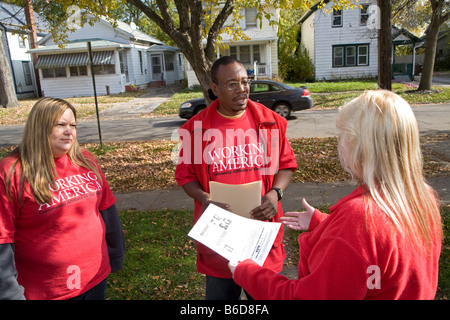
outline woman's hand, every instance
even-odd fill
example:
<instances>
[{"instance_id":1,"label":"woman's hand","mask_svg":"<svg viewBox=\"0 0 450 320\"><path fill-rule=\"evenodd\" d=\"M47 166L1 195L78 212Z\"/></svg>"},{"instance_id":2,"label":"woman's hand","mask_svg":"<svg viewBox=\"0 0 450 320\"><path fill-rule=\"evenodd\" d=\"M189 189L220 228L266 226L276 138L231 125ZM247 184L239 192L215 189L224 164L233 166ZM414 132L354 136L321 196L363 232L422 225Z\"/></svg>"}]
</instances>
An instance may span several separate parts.
<instances>
[{"instance_id":1,"label":"woman's hand","mask_svg":"<svg viewBox=\"0 0 450 320\"><path fill-rule=\"evenodd\" d=\"M234 277L234 273L237 266L239 262L231 262L231 260L228 264L228 266L232 274L233 279Z\"/></svg>"},{"instance_id":2,"label":"woman's hand","mask_svg":"<svg viewBox=\"0 0 450 320\"><path fill-rule=\"evenodd\" d=\"M302 201L302 205L307 211L297 212L285 212L285 216L280 218L280 221L285 225L294 230L303 231L308 230L311 219L314 212L315 208L309 205L304 197Z\"/></svg>"}]
</instances>

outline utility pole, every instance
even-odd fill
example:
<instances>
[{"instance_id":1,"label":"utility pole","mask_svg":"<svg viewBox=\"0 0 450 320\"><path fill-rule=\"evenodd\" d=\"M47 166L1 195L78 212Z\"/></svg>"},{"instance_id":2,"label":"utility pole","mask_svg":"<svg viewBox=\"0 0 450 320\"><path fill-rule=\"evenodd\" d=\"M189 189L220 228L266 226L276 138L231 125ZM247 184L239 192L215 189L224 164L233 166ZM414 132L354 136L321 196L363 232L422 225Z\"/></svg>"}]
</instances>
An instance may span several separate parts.
<instances>
[{"instance_id":1,"label":"utility pole","mask_svg":"<svg viewBox=\"0 0 450 320\"><path fill-rule=\"evenodd\" d=\"M32 0L22 0L23 2L24 10L26 18L27 25L29 30L29 38L30 48L33 49L37 48L37 34L35 22L33 9ZM42 96L39 74L38 69L34 68L36 64L37 60L37 55L32 52L33 66L34 71L38 97Z\"/></svg>"}]
</instances>

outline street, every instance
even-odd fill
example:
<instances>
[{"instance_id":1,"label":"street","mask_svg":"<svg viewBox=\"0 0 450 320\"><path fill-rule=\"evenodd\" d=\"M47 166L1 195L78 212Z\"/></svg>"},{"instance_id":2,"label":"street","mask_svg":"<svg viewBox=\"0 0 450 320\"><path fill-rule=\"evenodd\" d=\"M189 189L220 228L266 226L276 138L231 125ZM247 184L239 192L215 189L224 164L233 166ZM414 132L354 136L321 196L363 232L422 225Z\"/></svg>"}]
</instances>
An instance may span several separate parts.
<instances>
[{"instance_id":1,"label":"street","mask_svg":"<svg viewBox=\"0 0 450 320\"><path fill-rule=\"evenodd\" d=\"M101 133L103 142L124 141L135 141L171 139L174 132L187 121L175 116L173 117L139 118L135 119L113 120L108 120L100 121ZM320 137L335 136L337 133L335 126L335 120L337 109L331 110L306 110L293 113L288 121L287 138L313 137ZM450 104L425 105L412 106L419 124L419 128L422 135L450 132ZM79 121L77 128L78 140L81 143L94 143L99 142L99 135L97 121ZM23 126L0 126L0 146L14 145L19 144L22 136Z\"/></svg>"}]
</instances>

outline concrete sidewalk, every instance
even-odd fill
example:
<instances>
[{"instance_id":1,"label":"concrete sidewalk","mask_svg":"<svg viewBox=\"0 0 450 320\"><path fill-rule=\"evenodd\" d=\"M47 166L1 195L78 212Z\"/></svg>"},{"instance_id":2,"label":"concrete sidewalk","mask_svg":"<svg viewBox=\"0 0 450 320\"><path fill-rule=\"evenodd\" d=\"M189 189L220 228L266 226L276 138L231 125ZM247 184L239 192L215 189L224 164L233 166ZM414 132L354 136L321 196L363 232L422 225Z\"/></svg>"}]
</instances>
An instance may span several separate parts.
<instances>
[{"instance_id":1,"label":"concrete sidewalk","mask_svg":"<svg viewBox=\"0 0 450 320\"><path fill-rule=\"evenodd\" d=\"M314 207L320 208L327 207L337 203L339 199L351 193L355 187L355 183L347 181L333 183L316 183L312 182L302 183L291 183L289 187L286 191L282 203L284 211L303 211L301 203L303 197ZM119 210L133 209L138 210L154 210L166 208L173 209L194 209L194 201L186 195L180 187L176 189L145 191L122 193L116 193L117 200L116 204ZM431 178L427 181L438 193L442 205L450 205L450 194L449 190L450 184L450 175Z\"/></svg>"},{"instance_id":2,"label":"concrete sidewalk","mask_svg":"<svg viewBox=\"0 0 450 320\"><path fill-rule=\"evenodd\" d=\"M302 210L301 201L304 196L309 204L318 208L326 207L335 204L341 198L349 194L356 186L354 182L346 181L341 182L331 183L308 182L306 183L291 183L289 187L286 191L282 203L284 211L293 211ZM173 189L119 193L115 193L118 200L117 205L118 209L154 210L163 208L176 209L193 209L194 203L192 199L185 194L182 188ZM442 138L423 146L424 153L433 161L438 162L447 167L445 174L428 179L429 184L437 191L442 205L450 205L450 138L448 134Z\"/></svg>"}]
</instances>

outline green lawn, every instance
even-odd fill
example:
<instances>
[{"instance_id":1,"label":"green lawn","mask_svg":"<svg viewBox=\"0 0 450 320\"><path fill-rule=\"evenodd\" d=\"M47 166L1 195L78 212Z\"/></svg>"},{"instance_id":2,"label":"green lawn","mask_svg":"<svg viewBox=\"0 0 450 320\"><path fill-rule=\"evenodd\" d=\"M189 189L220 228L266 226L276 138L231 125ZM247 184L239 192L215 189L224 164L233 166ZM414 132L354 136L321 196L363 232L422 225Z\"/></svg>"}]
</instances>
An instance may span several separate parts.
<instances>
[{"instance_id":1,"label":"green lawn","mask_svg":"<svg viewBox=\"0 0 450 320\"><path fill-rule=\"evenodd\" d=\"M123 270L110 275L107 291L107 298L111 300L200 300L204 299L204 276L196 272L195 261L196 255L193 241L187 235L192 225L192 210L158 210L156 211L121 211L120 214L126 239L127 251ZM448 299L450 292L450 223L450 205L442 208L445 238L440 260L439 281L436 299ZM287 263L296 265L298 260L298 248L297 237L299 233L288 229L289 241L285 244L293 248L287 258ZM318 208L326 213L328 208Z\"/></svg>"},{"instance_id":2,"label":"green lawn","mask_svg":"<svg viewBox=\"0 0 450 320\"><path fill-rule=\"evenodd\" d=\"M366 90L376 90L378 87L376 81L345 81L341 82L325 82L303 83L287 83L295 87L307 86L314 100L314 107L319 109L326 108L336 108L355 98ZM422 103L441 103L450 101L450 88L436 88L430 93L416 92L411 86L401 83L392 83L392 91L400 95L411 104ZM176 94L168 101L162 104L154 110L154 114L161 115L177 115L180 105L187 100L197 98L203 97L202 92L198 89L185 89L181 92Z\"/></svg>"},{"instance_id":3,"label":"green lawn","mask_svg":"<svg viewBox=\"0 0 450 320\"><path fill-rule=\"evenodd\" d=\"M204 277L195 270L196 255L194 243L187 235L192 226L192 218L193 212L189 210L159 210L155 211L121 211L120 215L126 240L127 250L124 265L124 269L109 276L107 294L107 299L114 300L193 300L204 299Z\"/></svg>"}]
</instances>

